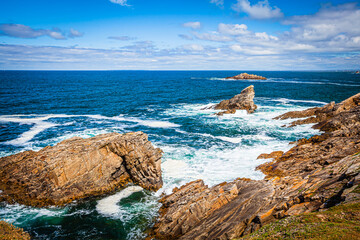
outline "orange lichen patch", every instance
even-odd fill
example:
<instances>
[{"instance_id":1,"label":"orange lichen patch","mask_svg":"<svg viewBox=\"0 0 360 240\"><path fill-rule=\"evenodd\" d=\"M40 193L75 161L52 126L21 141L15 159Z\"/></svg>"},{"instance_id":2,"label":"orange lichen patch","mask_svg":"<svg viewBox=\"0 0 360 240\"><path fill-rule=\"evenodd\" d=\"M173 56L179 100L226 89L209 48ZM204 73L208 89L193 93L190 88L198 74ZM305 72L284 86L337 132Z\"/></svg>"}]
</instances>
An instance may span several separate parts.
<instances>
[{"instance_id":1,"label":"orange lichen patch","mask_svg":"<svg viewBox=\"0 0 360 240\"><path fill-rule=\"evenodd\" d=\"M274 162L265 163L261 165L260 165L255 169L258 170L259 170L265 174L267 179L269 178L278 177L282 177L284 176L284 172L278 169L277 170L278 164L279 163L272 161Z\"/></svg>"}]
</instances>

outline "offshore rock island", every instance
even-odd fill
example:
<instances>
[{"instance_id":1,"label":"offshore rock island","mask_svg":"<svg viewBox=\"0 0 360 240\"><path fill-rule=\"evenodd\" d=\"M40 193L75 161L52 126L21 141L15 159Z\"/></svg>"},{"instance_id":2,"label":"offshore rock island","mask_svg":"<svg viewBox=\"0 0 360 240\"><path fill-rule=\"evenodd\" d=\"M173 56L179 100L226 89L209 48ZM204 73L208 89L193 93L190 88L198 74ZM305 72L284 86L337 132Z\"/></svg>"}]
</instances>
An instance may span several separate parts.
<instances>
[{"instance_id":1,"label":"offshore rock island","mask_svg":"<svg viewBox=\"0 0 360 240\"><path fill-rule=\"evenodd\" d=\"M11 203L15 202L31 206L40 207L54 205L63 205L75 200L109 193L130 183L138 185L145 189L152 190L158 190L162 185L161 166L160 168L162 152L159 148L154 148L148 140L147 135L141 132L123 134L113 133L100 135L86 139L75 137L63 141L52 147L48 146L37 152L27 151L1 158L0 163L0 199Z\"/></svg>"},{"instance_id":2,"label":"offshore rock island","mask_svg":"<svg viewBox=\"0 0 360 240\"><path fill-rule=\"evenodd\" d=\"M259 76L254 74L242 73L241 74L234 76L230 77L226 77L225 79L234 80L267 80L267 78L265 77Z\"/></svg>"},{"instance_id":3,"label":"offshore rock island","mask_svg":"<svg viewBox=\"0 0 360 240\"><path fill-rule=\"evenodd\" d=\"M266 175L264 180L237 179L231 182L224 182L210 188L201 180L191 182L179 188L174 189L172 194L164 197L160 200L162 206L159 212L160 216L152 231L152 236L156 239L233 239L245 236L276 220L291 216L327 209L336 205L360 202L360 193L359 189L360 179L360 106L360 93L338 104L331 103L323 107L313 108L303 111L290 112L280 116L276 119L307 117L309 118L293 122L291 126L309 123L317 123L313 128L323 131L321 135L314 136L308 139L302 139L296 142L296 146L284 153L278 151L268 155L264 154L258 157L265 158L273 158L273 162L264 163L257 168Z\"/></svg>"}]
</instances>

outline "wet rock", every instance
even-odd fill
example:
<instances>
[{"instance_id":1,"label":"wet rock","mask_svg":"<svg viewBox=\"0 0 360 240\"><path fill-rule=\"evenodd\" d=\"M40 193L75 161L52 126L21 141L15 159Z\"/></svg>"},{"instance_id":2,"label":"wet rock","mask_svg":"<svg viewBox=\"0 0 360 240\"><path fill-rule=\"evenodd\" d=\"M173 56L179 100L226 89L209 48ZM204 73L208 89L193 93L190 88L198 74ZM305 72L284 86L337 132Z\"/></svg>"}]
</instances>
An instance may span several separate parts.
<instances>
[{"instance_id":1,"label":"wet rock","mask_svg":"<svg viewBox=\"0 0 360 240\"><path fill-rule=\"evenodd\" d=\"M238 110L245 110L249 113L253 113L257 108L258 107L254 104L253 100L255 96L254 86L252 85L242 90L241 93L228 100L224 100L222 101L214 107L215 109L224 110L226 110L225 111L217 113L217 115L229 114L233 114Z\"/></svg>"},{"instance_id":2,"label":"wet rock","mask_svg":"<svg viewBox=\"0 0 360 240\"><path fill-rule=\"evenodd\" d=\"M139 132L123 134L114 133L98 135L92 138L84 139L76 137L63 141L52 147L48 146L37 152L27 151L6 157L0 158L0 187L2 191L0 199L10 202L16 202L27 205L36 206L61 205L68 203L74 200L104 194L124 186L131 182L149 190L157 190L162 186L161 167L162 150L153 147L146 134Z\"/></svg>"},{"instance_id":3,"label":"wet rock","mask_svg":"<svg viewBox=\"0 0 360 240\"><path fill-rule=\"evenodd\" d=\"M241 74L234 76L225 78L228 79L242 80L251 79L262 80L266 80L267 78L260 76L252 74L242 73Z\"/></svg>"}]
</instances>

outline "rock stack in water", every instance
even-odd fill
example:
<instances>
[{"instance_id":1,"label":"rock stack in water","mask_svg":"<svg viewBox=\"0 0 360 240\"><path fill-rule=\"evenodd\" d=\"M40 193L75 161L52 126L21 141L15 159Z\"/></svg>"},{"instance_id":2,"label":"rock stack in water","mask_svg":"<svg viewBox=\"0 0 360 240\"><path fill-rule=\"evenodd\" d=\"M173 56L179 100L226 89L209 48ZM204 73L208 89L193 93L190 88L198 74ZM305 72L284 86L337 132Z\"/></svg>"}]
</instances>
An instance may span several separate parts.
<instances>
[{"instance_id":1,"label":"rock stack in water","mask_svg":"<svg viewBox=\"0 0 360 240\"><path fill-rule=\"evenodd\" d=\"M36 206L62 205L77 199L104 194L126 185L131 182L149 190L157 190L162 187L161 164L162 150L153 147L146 134L139 132L123 134L113 133L100 135L86 139L76 137L63 141L52 147L48 146L37 152L27 151L10 156L0 158L0 199L10 202L16 202L27 205Z\"/></svg>"},{"instance_id":2,"label":"rock stack in water","mask_svg":"<svg viewBox=\"0 0 360 240\"><path fill-rule=\"evenodd\" d=\"M254 86L252 85L242 90L240 94L236 95L232 98L228 100L224 100L219 103L219 104L215 105L215 109L226 110L221 112L217 113L217 115L229 114L233 114L238 110L245 110L249 113L253 113L257 108L257 106L255 105L253 100L255 96Z\"/></svg>"},{"instance_id":3,"label":"rock stack in water","mask_svg":"<svg viewBox=\"0 0 360 240\"><path fill-rule=\"evenodd\" d=\"M161 198L162 206L159 212L160 216L152 231L152 236L158 239L233 239L242 237L255 231L266 224L286 217L319 210L324 210L335 205L360 201L360 93L338 104L331 103L323 107L288 113L278 117L278 119L309 117L294 122L293 125L309 123L318 123L313 127L324 132L320 135L299 140L296 146L284 153L278 151L271 154L261 154L261 158L273 158L273 161L263 164L258 167L266 176L264 180L237 179L232 182L225 182L209 188L200 180L195 181L174 189L172 194Z\"/></svg>"}]
</instances>

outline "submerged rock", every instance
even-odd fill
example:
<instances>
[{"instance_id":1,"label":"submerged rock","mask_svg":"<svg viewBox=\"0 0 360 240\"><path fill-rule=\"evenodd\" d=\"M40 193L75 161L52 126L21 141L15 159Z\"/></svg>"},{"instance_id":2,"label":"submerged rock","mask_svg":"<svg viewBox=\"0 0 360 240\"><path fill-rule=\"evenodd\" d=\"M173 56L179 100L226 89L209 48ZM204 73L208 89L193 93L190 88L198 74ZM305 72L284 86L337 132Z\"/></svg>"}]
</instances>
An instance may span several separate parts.
<instances>
[{"instance_id":1,"label":"submerged rock","mask_svg":"<svg viewBox=\"0 0 360 240\"><path fill-rule=\"evenodd\" d=\"M36 206L62 205L77 199L104 194L126 185L131 182L149 190L158 190L162 185L161 166L160 168L162 152L159 148L154 148L145 133L139 132L123 134L113 133L99 135L95 137L84 139L76 137L63 141L52 147L48 146L37 152L28 151L5 157L0 159L0 186L1 192L0 199L10 202L16 202L27 205Z\"/></svg>"},{"instance_id":2,"label":"submerged rock","mask_svg":"<svg viewBox=\"0 0 360 240\"><path fill-rule=\"evenodd\" d=\"M360 95L356 95L336 105L333 103L321 108L309 109L305 111L284 114L282 118L290 117L315 116L322 120L315 127L325 132L320 135L298 141L296 146L284 153L278 151L267 155L263 154L260 158L273 158L273 161L263 164L258 167L266 176L264 180L238 179L230 183L225 182L213 187L209 188L200 180L189 183L179 189L174 189L172 195L164 196L161 200L163 205L160 210L160 216L152 231L152 235L159 239L232 239L241 237L253 232L268 223L286 217L328 208L340 203L360 202L360 107L357 103Z\"/></svg>"},{"instance_id":3,"label":"submerged rock","mask_svg":"<svg viewBox=\"0 0 360 240\"><path fill-rule=\"evenodd\" d=\"M228 100L224 100L222 101L214 107L216 109L225 110L227 111L220 112L216 114L218 115L229 114L233 114L238 110L245 110L249 113L253 113L257 108L257 106L255 105L253 100L255 96L254 86L252 85L242 90L240 94L236 95L232 98Z\"/></svg>"},{"instance_id":4,"label":"submerged rock","mask_svg":"<svg viewBox=\"0 0 360 240\"><path fill-rule=\"evenodd\" d=\"M252 74L242 73L240 74L232 77L228 77L224 79L233 79L238 80L253 79L262 80L266 80L267 78L260 76Z\"/></svg>"}]
</instances>

